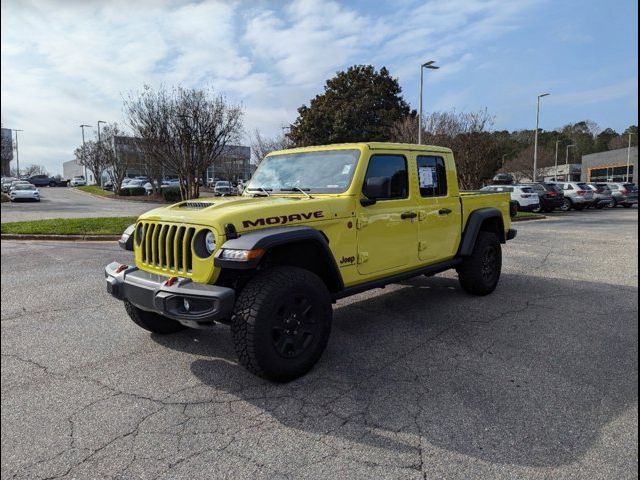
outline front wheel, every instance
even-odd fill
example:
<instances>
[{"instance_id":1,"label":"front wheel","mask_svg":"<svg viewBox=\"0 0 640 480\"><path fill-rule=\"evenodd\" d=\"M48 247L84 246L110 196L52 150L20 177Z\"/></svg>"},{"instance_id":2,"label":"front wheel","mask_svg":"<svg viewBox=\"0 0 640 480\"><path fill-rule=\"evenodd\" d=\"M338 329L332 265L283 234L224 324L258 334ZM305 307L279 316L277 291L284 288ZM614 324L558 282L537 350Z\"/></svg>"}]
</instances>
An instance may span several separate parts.
<instances>
[{"instance_id":1,"label":"front wheel","mask_svg":"<svg viewBox=\"0 0 640 480\"><path fill-rule=\"evenodd\" d=\"M463 289L467 292L476 295L484 296L493 292L497 286L501 274L502 260L502 254L500 241L495 233L480 231L471 256L466 258L463 262L457 269L460 283Z\"/></svg>"},{"instance_id":2,"label":"front wheel","mask_svg":"<svg viewBox=\"0 0 640 480\"><path fill-rule=\"evenodd\" d=\"M328 290L323 281L314 273L297 267L279 266L264 271L255 276L245 287L237 299L231 321L231 328L234 345L240 363L252 373L273 381L284 382L300 377L311 370L322 354L327 344L331 328L332 316L331 298Z\"/></svg>"},{"instance_id":3,"label":"front wheel","mask_svg":"<svg viewBox=\"0 0 640 480\"><path fill-rule=\"evenodd\" d=\"M169 334L177 332L188 328L176 321L156 313L146 311L139 308L127 301L124 302L126 311L133 322L144 329L157 334Z\"/></svg>"}]
</instances>

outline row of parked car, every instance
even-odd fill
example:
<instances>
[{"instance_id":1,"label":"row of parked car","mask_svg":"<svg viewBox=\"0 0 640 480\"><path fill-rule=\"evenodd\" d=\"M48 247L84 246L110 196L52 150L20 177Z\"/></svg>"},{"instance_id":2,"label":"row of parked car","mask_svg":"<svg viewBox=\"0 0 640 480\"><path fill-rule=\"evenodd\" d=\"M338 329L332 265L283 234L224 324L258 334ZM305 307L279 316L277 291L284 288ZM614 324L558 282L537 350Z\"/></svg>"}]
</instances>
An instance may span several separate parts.
<instances>
[{"instance_id":1,"label":"row of parked car","mask_svg":"<svg viewBox=\"0 0 640 480\"><path fill-rule=\"evenodd\" d=\"M33 201L40 202L40 193L37 187L28 180L23 180L10 177L3 177L1 181L1 186L2 192L8 194L11 202L20 201Z\"/></svg>"},{"instance_id":2,"label":"row of parked car","mask_svg":"<svg viewBox=\"0 0 640 480\"><path fill-rule=\"evenodd\" d=\"M603 183L567 182L548 183L544 182L507 185L492 185L484 187L481 191L500 192L510 192L512 200L517 202L520 211L549 213L557 209L563 211L575 210L580 211L587 208L595 208L599 209L615 207L619 205L629 208L638 203L638 187L632 183L619 183L609 182Z\"/></svg>"}]
</instances>

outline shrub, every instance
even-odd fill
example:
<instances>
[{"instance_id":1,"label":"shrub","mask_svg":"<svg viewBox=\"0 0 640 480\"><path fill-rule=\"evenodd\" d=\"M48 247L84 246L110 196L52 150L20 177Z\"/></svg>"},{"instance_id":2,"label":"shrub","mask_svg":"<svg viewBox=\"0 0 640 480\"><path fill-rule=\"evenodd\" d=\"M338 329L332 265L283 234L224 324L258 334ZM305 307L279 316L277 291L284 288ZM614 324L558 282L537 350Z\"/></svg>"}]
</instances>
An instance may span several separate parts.
<instances>
[{"instance_id":1,"label":"shrub","mask_svg":"<svg viewBox=\"0 0 640 480\"><path fill-rule=\"evenodd\" d=\"M167 188L163 188L162 191L162 195L165 201L174 203L182 200L180 192L180 189L176 187L171 187Z\"/></svg>"},{"instance_id":2,"label":"shrub","mask_svg":"<svg viewBox=\"0 0 640 480\"><path fill-rule=\"evenodd\" d=\"M6 193L1 193L1 201L2 203L11 201L9 195L5 194Z\"/></svg>"},{"instance_id":3,"label":"shrub","mask_svg":"<svg viewBox=\"0 0 640 480\"><path fill-rule=\"evenodd\" d=\"M125 188L120 190L119 195L122 196L142 196L146 195L146 191L144 187L133 187L131 188Z\"/></svg>"}]
</instances>

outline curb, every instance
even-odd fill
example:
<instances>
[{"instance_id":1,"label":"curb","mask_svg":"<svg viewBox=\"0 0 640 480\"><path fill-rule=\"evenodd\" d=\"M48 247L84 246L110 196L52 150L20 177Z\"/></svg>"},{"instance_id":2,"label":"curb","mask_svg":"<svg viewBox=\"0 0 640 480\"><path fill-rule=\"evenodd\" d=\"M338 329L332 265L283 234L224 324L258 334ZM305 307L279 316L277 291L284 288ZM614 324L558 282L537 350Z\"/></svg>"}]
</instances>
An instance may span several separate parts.
<instances>
[{"instance_id":1,"label":"curb","mask_svg":"<svg viewBox=\"0 0 640 480\"><path fill-rule=\"evenodd\" d=\"M546 219L549 217L542 215L534 217L525 217L517 218L517 217L512 219L512 222L518 222L529 221L542 220Z\"/></svg>"},{"instance_id":2,"label":"curb","mask_svg":"<svg viewBox=\"0 0 640 480\"><path fill-rule=\"evenodd\" d=\"M44 234L40 235L36 234L1 234L0 237L3 240L34 240L57 241L114 241L120 239L121 235L64 235Z\"/></svg>"}]
</instances>

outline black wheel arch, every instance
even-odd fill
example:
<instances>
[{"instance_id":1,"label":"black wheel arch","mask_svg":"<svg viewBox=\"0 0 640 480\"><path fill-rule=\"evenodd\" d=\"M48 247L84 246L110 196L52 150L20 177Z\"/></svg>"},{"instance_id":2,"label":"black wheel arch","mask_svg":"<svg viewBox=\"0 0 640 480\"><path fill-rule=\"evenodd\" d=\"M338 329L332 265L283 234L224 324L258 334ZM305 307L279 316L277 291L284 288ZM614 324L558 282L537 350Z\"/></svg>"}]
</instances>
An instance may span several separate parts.
<instances>
[{"instance_id":1,"label":"black wheel arch","mask_svg":"<svg viewBox=\"0 0 640 480\"><path fill-rule=\"evenodd\" d=\"M244 271L265 268L273 265L292 266L306 269L318 275L324 282L330 292L337 292L344 288L343 280L330 247L327 237L320 231L310 227L301 226L297 227L275 227L242 234L237 237L226 241L216 255L215 265L221 268L223 273L230 270L237 270ZM266 252L260 259L250 262L236 262L223 259L220 256L222 249L232 249L245 250L262 249Z\"/></svg>"},{"instance_id":2,"label":"black wheel arch","mask_svg":"<svg viewBox=\"0 0 640 480\"><path fill-rule=\"evenodd\" d=\"M482 208L471 213L469 217L462 236L460 247L458 252L458 256L469 256L473 253L473 249L480 231L488 231L496 234L502 244L506 243L506 237L502 212L496 208Z\"/></svg>"}]
</instances>

